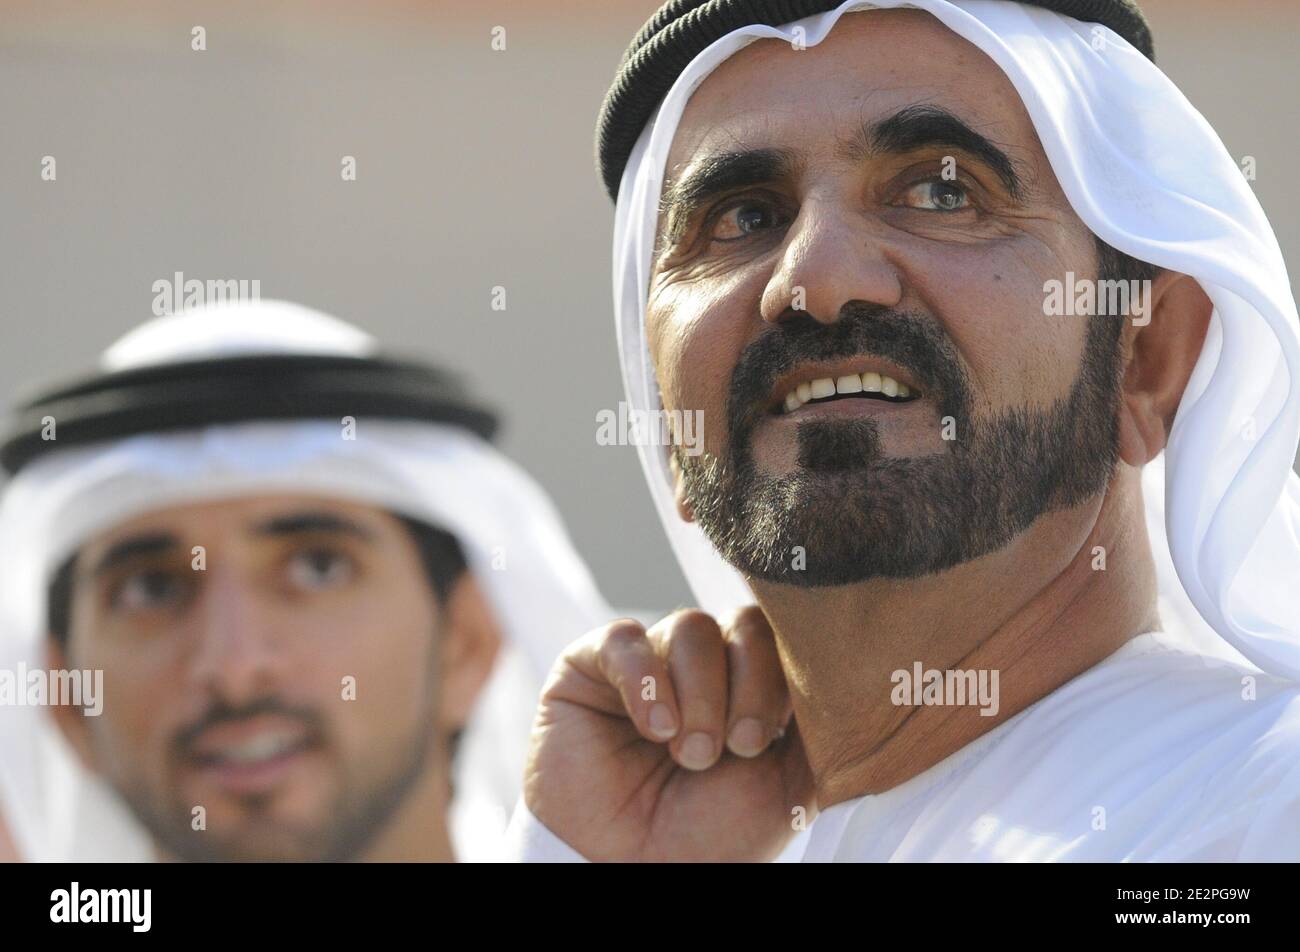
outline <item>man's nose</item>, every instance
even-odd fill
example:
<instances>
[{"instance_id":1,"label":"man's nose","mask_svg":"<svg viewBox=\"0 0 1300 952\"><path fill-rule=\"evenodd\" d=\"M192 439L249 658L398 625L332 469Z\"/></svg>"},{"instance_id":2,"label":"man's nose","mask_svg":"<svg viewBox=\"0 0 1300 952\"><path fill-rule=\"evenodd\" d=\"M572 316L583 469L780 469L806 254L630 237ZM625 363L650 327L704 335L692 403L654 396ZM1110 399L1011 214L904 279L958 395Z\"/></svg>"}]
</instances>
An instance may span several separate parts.
<instances>
[{"instance_id":1,"label":"man's nose","mask_svg":"<svg viewBox=\"0 0 1300 952\"><path fill-rule=\"evenodd\" d=\"M209 569L209 576L194 607L194 650L191 656L191 676L198 685L232 705L251 702L275 687L283 661L271 608L255 587L235 573L219 569Z\"/></svg>"},{"instance_id":2,"label":"man's nose","mask_svg":"<svg viewBox=\"0 0 1300 952\"><path fill-rule=\"evenodd\" d=\"M864 211L839 199L806 200L786 234L781 257L766 286L760 303L763 320L775 323L804 311L820 323L834 323L842 307L850 301L863 301L890 307L898 306L902 295L902 280L895 265L886 255L881 233L883 226Z\"/></svg>"}]
</instances>

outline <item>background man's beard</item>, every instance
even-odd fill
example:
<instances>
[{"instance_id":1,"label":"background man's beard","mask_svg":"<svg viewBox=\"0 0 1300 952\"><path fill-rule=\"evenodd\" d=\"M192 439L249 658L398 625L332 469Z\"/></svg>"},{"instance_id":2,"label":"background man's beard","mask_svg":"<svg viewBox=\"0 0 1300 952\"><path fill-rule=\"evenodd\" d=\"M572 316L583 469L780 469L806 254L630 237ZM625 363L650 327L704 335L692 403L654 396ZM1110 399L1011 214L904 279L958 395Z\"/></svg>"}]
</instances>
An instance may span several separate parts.
<instances>
[{"instance_id":1,"label":"background man's beard","mask_svg":"<svg viewBox=\"0 0 1300 952\"><path fill-rule=\"evenodd\" d=\"M153 791L125 778L116 778L113 786L162 851L185 862L340 862L358 859L412 793L427 768L434 751L436 732L434 712L430 708L417 720L414 731L401 748L399 760L388 764L368 765L345 776L338 797L324 810L324 819L318 826L291 825L268 814L246 828L231 833L211 828L194 831L192 809L199 804L180 803L165 792Z\"/></svg>"},{"instance_id":2,"label":"background man's beard","mask_svg":"<svg viewBox=\"0 0 1300 952\"><path fill-rule=\"evenodd\" d=\"M906 579L937 572L1000 549L1044 512L1076 505L1103 491L1118 461L1119 344L1120 318L1090 317L1081 369L1069 395L1044 411L1017 407L987 419L974 419L966 377L949 338L933 318L850 301L834 325L819 325L803 314L751 345L736 366L728 408L729 440L725 458L675 451L695 519L723 557L747 577L808 587L843 585L880 577ZM939 453L920 457L884 458L873 420L804 422L797 428L798 466L791 474L761 474L754 463L750 435L777 376L804 359L833 359L866 353L887 357L916 374L922 391L939 408L934 425L951 415L957 436Z\"/></svg>"}]
</instances>

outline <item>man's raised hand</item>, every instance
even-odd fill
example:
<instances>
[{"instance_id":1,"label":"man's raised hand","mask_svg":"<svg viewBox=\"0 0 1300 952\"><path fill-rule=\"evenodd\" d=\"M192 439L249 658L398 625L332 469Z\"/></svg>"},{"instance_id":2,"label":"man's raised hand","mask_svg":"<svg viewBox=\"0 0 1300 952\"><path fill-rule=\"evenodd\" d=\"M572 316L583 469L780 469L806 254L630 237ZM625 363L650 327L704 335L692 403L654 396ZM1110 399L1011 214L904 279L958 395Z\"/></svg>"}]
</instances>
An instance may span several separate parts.
<instances>
[{"instance_id":1,"label":"man's raised hand","mask_svg":"<svg viewBox=\"0 0 1300 952\"><path fill-rule=\"evenodd\" d=\"M813 782L791 713L789 696L770 625L757 607L741 610L725 628L702 611L678 611L647 630L638 622L624 619L598 629L571 645L555 665L540 700L525 779L525 803L543 825L591 860L767 860L775 857L793 834L793 818L813 815Z\"/></svg>"}]
</instances>

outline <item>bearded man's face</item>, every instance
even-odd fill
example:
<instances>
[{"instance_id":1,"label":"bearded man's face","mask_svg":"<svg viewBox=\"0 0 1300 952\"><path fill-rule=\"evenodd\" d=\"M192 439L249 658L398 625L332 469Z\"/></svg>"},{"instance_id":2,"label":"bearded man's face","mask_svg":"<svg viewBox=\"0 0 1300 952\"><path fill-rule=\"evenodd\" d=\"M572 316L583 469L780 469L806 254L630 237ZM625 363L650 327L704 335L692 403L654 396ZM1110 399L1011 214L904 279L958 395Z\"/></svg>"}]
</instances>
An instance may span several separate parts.
<instances>
[{"instance_id":1,"label":"bearded man's face","mask_svg":"<svg viewBox=\"0 0 1300 952\"><path fill-rule=\"evenodd\" d=\"M687 105L670 153L647 311L649 340L667 410L703 411L704 454L675 454L686 505L725 558L750 577L803 585L838 585L876 577L909 578L944 569L999 549L1050 509L1075 505L1105 489L1116 464L1122 315L1048 316L1047 283L1119 278L1067 201L1010 81L980 51L917 10L846 15L823 44L801 51L775 40L752 43L705 79Z\"/></svg>"}]
</instances>

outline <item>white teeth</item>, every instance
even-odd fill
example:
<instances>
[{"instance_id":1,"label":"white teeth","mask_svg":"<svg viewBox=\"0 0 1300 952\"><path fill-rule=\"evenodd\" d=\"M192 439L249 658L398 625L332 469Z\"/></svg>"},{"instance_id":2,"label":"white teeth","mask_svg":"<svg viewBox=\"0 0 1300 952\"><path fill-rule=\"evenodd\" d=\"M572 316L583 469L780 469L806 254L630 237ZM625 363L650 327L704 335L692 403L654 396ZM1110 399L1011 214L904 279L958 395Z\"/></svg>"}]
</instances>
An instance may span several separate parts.
<instances>
[{"instance_id":1,"label":"white teeth","mask_svg":"<svg viewBox=\"0 0 1300 952\"><path fill-rule=\"evenodd\" d=\"M792 412L810 401L824 399L838 394L879 393L891 398L908 398L912 396L911 389L893 378L876 372L868 372L861 374L846 374L835 379L821 378L801 383L787 394L783 403L785 412Z\"/></svg>"},{"instance_id":2,"label":"white teeth","mask_svg":"<svg viewBox=\"0 0 1300 952\"><path fill-rule=\"evenodd\" d=\"M836 393L836 387L834 382L829 378L819 378L811 381L811 397L814 399L819 399L831 396Z\"/></svg>"},{"instance_id":3,"label":"white teeth","mask_svg":"<svg viewBox=\"0 0 1300 952\"><path fill-rule=\"evenodd\" d=\"M243 743L222 750L219 755L221 760L238 763L247 763L268 760L280 755L293 746L296 741L295 735L283 733L266 733L253 738Z\"/></svg>"}]
</instances>

